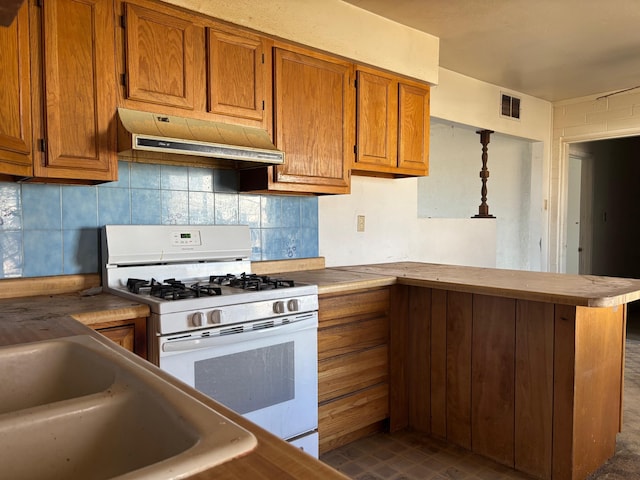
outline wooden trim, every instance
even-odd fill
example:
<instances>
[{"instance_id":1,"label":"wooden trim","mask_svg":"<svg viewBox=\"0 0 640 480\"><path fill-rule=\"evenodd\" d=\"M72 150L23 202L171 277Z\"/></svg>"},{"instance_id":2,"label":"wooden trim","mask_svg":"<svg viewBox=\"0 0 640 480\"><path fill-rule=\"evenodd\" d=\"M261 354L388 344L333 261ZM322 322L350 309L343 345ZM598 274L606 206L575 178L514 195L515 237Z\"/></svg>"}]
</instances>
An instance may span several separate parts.
<instances>
[{"instance_id":1,"label":"wooden trim","mask_svg":"<svg viewBox=\"0 0 640 480\"><path fill-rule=\"evenodd\" d=\"M624 378L626 358L626 336L628 313L628 304L623 305L622 319L621 352L620 379L620 406L619 419L618 432L622 432L624 407Z\"/></svg>"},{"instance_id":2,"label":"wooden trim","mask_svg":"<svg viewBox=\"0 0 640 480\"><path fill-rule=\"evenodd\" d=\"M85 325L95 328L102 328L100 327L96 327L96 324L125 321L140 317L145 318L150 315L150 311L148 305L139 304L141 305L133 305L129 307L99 311L76 313L71 314L72 317Z\"/></svg>"},{"instance_id":3,"label":"wooden trim","mask_svg":"<svg viewBox=\"0 0 640 480\"><path fill-rule=\"evenodd\" d=\"M253 273L260 275L269 275L277 273L281 273L307 270L324 269L325 267L325 257L313 257L311 258L289 259L281 260L267 261L251 262L251 269Z\"/></svg>"},{"instance_id":4,"label":"wooden trim","mask_svg":"<svg viewBox=\"0 0 640 480\"><path fill-rule=\"evenodd\" d=\"M430 341L431 363L431 373L430 377L431 383L431 431L433 435L442 438L447 438L447 318L447 291L432 288L431 297L431 337Z\"/></svg>"},{"instance_id":5,"label":"wooden trim","mask_svg":"<svg viewBox=\"0 0 640 480\"><path fill-rule=\"evenodd\" d=\"M431 289L419 289L412 287L410 291L408 344L407 345L408 355L411 360L407 366L407 378L409 385L408 407L409 421L411 427L424 432L431 432L431 361L430 348L431 326L432 293Z\"/></svg>"},{"instance_id":6,"label":"wooden trim","mask_svg":"<svg viewBox=\"0 0 640 480\"><path fill-rule=\"evenodd\" d=\"M554 304L523 301L516 301L516 363L515 380L516 384L515 397L515 466L517 470L523 471L538 478L551 478L553 414L553 365L554 343Z\"/></svg>"},{"instance_id":7,"label":"wooden trim","mask_svg":"<svg viewBox=\"0 0 640 480\"><path fill-rule=\"evenodd\" d=\"M407 369L407 363L411 360L407 354L406 347L408 343L409 325L409 287L396 285L391 288L390 305L390 337L389 341L390 349L389 362L390 376L389 395L390 431L393 432L405 428L409 425L408 404L409 400L408 393L409 389Z\"/></svg>"},{"instance_id":8,"label":"wooden trim","mask_svg":"<svg viewBox=\"0 0 640 480\"><path fill-rule=\"evenodd\" d=\"M472 335L473 295L459 292L447 292L446 305L446 335L445 342L446 368L446 438L450 441L468 449L472 449Z\"/></svg>"},{"instance_id":9,"label":"wooden trim","mask_svg":"<svg viewBox=\"0 0 640 480\"><path fill-rule=\"evenodd\" d=\"M101 283L100 275L97 274L67 275L44 277L27 277L11 279L0 279L0 299L27 297L43 295L52 295L70 293L80 291L91 288L99 287Z\"/></svg>"},{"instance_id":10,"label":"wooden trim","mask_svg":"<svg viewBox=\"0 0 640 480\"><path fill-rule=\"evenodd\" d=\"M481 295L473 295L473 318L471 380L471 430L472 448L474 452L493 459L505 465L514 467L514 435L515 413L514 397L515 385L515 300Z\"/></svg>"}]
</instances>

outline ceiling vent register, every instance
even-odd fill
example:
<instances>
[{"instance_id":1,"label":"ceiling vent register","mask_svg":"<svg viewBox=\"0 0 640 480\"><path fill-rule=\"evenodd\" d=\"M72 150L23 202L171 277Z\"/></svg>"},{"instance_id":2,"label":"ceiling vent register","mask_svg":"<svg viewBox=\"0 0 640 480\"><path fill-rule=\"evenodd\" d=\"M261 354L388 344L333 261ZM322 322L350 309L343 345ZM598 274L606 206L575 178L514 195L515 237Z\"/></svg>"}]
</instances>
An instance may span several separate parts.
<instances>
[{"instance_id":1,"label":"ceiling vent register","mask_svg":"<svg viewBox=\"0 0 640 480\"><path fill-rule=\"evenodd\" d=\"M507 94L501 93L501 104L500 106L501 116L505 117L519 120L521 111L521 99Z\"/></svg>"}]
</instances>

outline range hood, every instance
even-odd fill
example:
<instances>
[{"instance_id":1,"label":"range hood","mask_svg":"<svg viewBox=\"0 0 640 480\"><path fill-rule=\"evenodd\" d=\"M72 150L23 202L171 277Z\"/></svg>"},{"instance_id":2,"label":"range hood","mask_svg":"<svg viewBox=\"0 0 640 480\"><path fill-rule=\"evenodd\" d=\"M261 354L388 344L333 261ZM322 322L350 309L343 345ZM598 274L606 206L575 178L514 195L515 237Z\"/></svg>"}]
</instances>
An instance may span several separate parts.
<instances>
[{"instance_id":1,"label":"range hood","mask_svg":"<svg viewBox=\"0 0 640 480\"><path fill-rule=\"evenodd\" d=\"M284 164L284 153L275 147L266 131L262 129L203 120L145 112L118 107L119 126L118 141L119 156L134 159L169 160L173 163L180 163L183 156L211 158L213 165L237 168L254 168L259 166Z\"/></svg>"}]
</instances>

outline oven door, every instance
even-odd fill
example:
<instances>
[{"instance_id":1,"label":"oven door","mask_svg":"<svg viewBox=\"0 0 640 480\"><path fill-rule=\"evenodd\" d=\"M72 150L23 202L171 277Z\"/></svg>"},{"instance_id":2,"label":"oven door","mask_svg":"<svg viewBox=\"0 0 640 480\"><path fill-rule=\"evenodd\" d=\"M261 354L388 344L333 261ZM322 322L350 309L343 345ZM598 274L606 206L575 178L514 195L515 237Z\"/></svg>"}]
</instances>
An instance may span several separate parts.
<instances>
[{"instance_id":1,"label":"oven door","mask_svg":"<svg viewBox=\"0 0 640 480\"><path fill-rule=\"evenodd\" d=\"M187 338L178 336L160 337L159 367L281 438L286 439L317 429L317 312L295 315L288 324L231 334L219 335L216 331L225 327L190 333Z\"/></svg>"}]
</instances>

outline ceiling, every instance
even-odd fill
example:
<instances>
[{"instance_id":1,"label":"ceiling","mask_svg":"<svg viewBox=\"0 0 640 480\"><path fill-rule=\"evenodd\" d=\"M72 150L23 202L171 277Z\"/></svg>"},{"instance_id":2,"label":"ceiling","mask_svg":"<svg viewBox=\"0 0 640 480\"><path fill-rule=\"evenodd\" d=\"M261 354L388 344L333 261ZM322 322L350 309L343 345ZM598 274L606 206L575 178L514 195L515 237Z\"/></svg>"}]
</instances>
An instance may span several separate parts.
<instances>
[{"instance_id":1,"label":"ceiling","mask_svg":"<svg viewBox=\"0 0 640 480\"><path fill-rule=\"evenodd\" d=\"M349 3L400 23L431 34L440 38L440 66L471 77L550 101L554 101L626 89L640 85L640 3L636 0L484 0L343 0Z\"/></svg>"}]
</instances>

